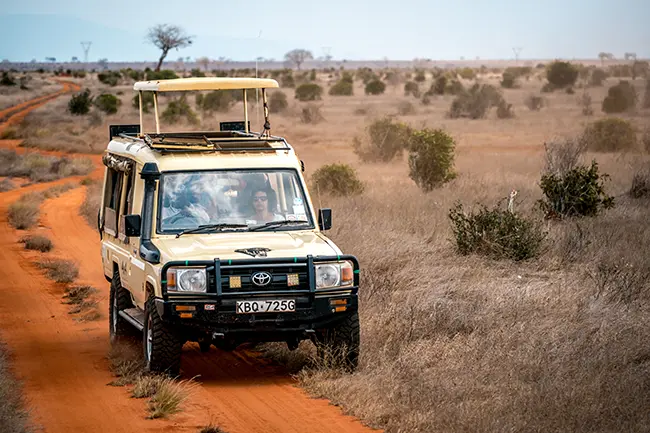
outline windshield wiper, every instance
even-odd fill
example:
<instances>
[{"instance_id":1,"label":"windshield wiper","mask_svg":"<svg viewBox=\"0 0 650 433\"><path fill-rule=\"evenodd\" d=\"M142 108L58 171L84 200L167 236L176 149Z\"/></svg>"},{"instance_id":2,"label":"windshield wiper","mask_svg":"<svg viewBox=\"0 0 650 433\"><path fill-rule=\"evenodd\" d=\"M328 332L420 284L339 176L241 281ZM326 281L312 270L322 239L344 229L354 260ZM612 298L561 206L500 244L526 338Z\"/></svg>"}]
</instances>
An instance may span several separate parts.
<instances>
[{"instance_id":1,"label":"windshield wiper","mask_svg":"<svg viewBox=\"0 0 650 433\"><path fill-rule=\"evenodd\" d=\"M278 226L280 226L298 224L305 224L310 222L306 220L281 220L279 221L272 221L256 227L249 229L249 231L257 231L263 229Z\"/></svg>"},{"instance_id":2,"label":"windshield wiper","mask_svg":"<svg viewBox=\"0 0 650 433\"><path fill-rule=\"evenodd\" d=\"M211 224L199 225L198 227L184 230L176 234L176 238L177 238L184 234L198 233L211 230L220 231L224 229L237 228L245 228L249 227L245 224L236 224L221 223L217 224Z\"/></svg>"}]
</instances>

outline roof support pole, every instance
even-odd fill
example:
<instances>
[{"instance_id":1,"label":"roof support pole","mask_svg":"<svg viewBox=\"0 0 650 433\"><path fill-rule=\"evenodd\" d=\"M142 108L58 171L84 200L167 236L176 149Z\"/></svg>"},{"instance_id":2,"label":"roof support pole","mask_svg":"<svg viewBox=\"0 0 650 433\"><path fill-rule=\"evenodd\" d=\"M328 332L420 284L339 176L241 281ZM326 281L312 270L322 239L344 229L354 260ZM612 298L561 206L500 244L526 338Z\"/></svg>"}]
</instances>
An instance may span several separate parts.
<instances>
[{"instance_id":1,"label":"roof support pole","mask_svg":"<svg viewBox=\"0 0 650 433\"><path fill-rule=\"evenodd\" d=\"M243 99L244 113L245 119L244 117L245 129L245 133L249 133L249 122L248 111L247 94L247 90L243 88Z\"/></svg>"},{"instance_id":2,"label":"roof support pole","mask_svg":"<svg viewBox=\"0 0 650 433\"><path fill-rule=\"evenodd\" d=\"M139 109L140 129L140 134L142 135L144 134L143 121L143 96L142 91L138 91L139 101Z\"/></svg>"},{"instance_id":3,"label":"roof support pole","mask_svg":"<svg viewBox=\"0 0 650 433\"><path fill-rule=\"evenodd\" d=\"M158 99L158 92L153 91L154 109L155 117L156 133L159 134L160 132L159 120Z\"/></svg>"}]
</instances>

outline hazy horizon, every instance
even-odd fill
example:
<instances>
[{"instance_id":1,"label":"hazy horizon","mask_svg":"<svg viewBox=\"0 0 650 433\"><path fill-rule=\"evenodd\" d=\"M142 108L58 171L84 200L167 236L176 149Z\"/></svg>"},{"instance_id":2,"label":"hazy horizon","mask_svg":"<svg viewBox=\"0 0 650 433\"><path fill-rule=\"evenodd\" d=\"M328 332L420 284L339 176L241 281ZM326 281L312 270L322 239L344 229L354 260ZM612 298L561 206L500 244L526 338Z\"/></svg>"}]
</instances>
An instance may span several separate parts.
<instances>
[{"instance_id":1,"label":"hazy horizon","mask_svg":"<svg viewBox=\"0 0 650 433\"><path fill-rule=\"evenodd\" d=\"M168 61L190 57L228 58L237 61L251 61L258 57L281 60L286 52L294 48L308 48L317 58L329 52L334 59L361 60L379 59L404 60L427 58L443 60L471 59L514 59L512 47L523 47L520 59L595 59L600 51L611 52L619 59L627 52L633 52L642 58L650 57L650 28L644 22L650 14L650 5L642 0L623 0L616 5L602 0L575 0L569 3L553 0L538 4L525 4L511 0L440 2L402 1L399 8L365 1L354 2L337 0L305 6L296 0L282 0L271 4L258 1L228 5L227 9L204 0L193 2L192 7L182 8L168 0L159 1L154 8L150 5L117 0L106 6L83 4L67 0L54 4L40 0L26 0L4 6L0 19L0 60L30 62L33 58L42 63L46 57L54 57L59 61L69 61L73 56L83 60L81 41L92 41L89 62L104 58L114 62L156 61L160 52L145 39L148 26L161 23L178 24L195 38L190 47L169 53Z\"/></svg>"}]
</instances>

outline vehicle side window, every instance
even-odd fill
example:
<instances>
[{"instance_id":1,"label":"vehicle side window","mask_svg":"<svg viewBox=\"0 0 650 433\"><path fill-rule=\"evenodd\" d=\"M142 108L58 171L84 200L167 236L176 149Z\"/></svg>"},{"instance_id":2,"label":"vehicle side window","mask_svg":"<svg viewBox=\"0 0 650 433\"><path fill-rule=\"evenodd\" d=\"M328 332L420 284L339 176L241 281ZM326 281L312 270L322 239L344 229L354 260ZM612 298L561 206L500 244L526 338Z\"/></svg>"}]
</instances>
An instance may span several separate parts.
<instances>
[{"instance_id":1,"label":"vehicle side window","mask_svg":"<svg viewBox=\"0 0 650 433\"><path fill-rule=\"evenodd\" d=\"M119 206L120 210L117 217L118 225L118 238L123 241L127 241L123 220L124 216L132 213L133 201L134 177L134 172L127 173L121 173L123 178L122 182L124 185L124 193L121 199L121 203Z\"/></svg>"},{"instance_id":2,"label":"vehicle side window","mask_svg":"<svg viewBox=\"0 0 650 433\"><path fill-rule=\"evenodd\" d=\"M109 234L113 236L117 236L118 224L118 211L122 189L122 185L124 174L113 169L109 168L107 178L104 201L104 230Z\"/></svg>"}]
</instances>

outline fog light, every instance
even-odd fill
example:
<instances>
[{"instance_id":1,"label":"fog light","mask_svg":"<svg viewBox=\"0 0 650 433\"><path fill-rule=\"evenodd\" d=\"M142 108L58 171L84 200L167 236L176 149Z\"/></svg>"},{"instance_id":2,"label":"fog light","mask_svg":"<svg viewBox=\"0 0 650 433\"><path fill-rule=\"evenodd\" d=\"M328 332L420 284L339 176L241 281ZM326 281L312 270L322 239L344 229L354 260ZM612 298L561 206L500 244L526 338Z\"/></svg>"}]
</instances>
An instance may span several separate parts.
<instances>
[{"instance_id":1,"label":"fog light","mask_svg":"<svg viewBox=\"0 0 650 433\"><path fill-rule=\"evenodd\" d=\"M299 284L299 275L297 274L288 274L287 277L287 284L289 287L294 286L298 286Z\"/></svg>"},{"instance_id":2,"label":"fog light","mask_svg":"<svg viewBox=\"0 0 650 433\"><path fill-rule=\"evenodd\" d=\"M196 309L196 307L195 306L177 305L175 307L176 312L177 311L195 311Z\"/></svg>"},{"instance_id":3,"label":"fog light","mask_svg":"<svg viewBox=\"0 0 650 433\"><path fill-rule=\"evenodd\" d=\"M241 277L239 276L231 276L229 279L229 284L230 288L240 288L242 287L241 282Z\"/></svg>"}]
</instances>

